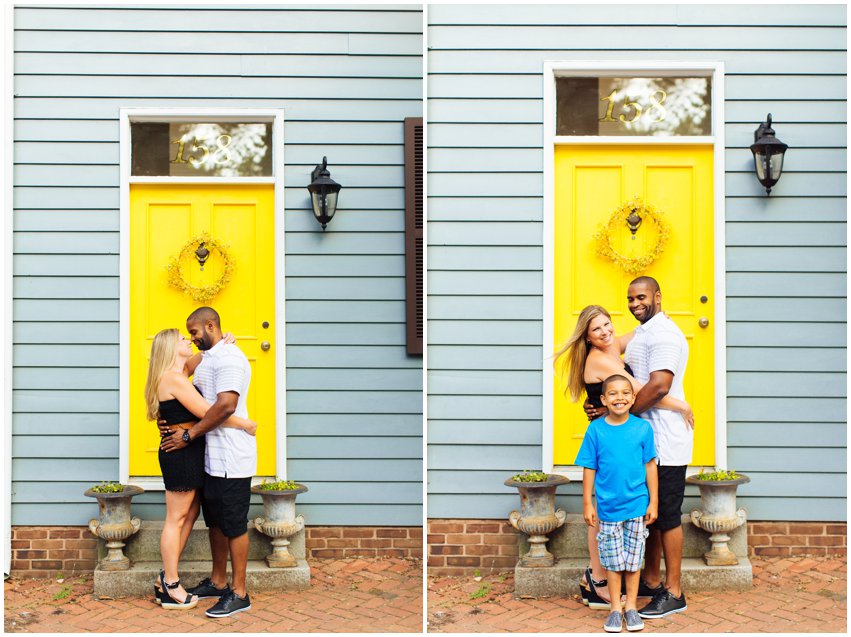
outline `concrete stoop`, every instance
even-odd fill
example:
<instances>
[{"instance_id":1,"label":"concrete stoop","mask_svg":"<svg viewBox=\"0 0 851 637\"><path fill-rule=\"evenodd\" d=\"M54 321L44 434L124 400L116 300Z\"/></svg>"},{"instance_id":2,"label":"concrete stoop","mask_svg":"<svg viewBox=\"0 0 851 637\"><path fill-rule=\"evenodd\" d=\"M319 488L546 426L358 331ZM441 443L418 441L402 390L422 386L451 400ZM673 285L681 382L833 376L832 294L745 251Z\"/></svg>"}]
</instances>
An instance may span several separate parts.
<instances>
[{"instance_id":1,"label":"concrete stoop","mask_svg":"<svg viewBox=\"0 0 851 637\"><path fill-rule=\"evenodd\" d=\"M98 565L94 572L94 594L99 597L152 596L152 587L157 578L162 565L160 554L160 537L163 525L163 521L143 521L140 530L126 541L124 552L131 562L131 569L122 571L105 571ZM310 570L306 561L305 532L301 531L290 539L289 551L297 559L297 566L289 568L269 568L265 561L265 556L272 552L271 538L260 533L249 524L249 550L246 583L247 590L306 590L310 584ZM204 523L199 521L194 525L179 565L179 571L182 582L188 586L193 586L210 574L211 567L208 531ZM104 541L98 541L99 558L104 556L106 552ZM230 579L230 563L227 574Z\"/></svg>"},{"instance_id":2,"label":"concrete stoop","mask_svg":"<svg viewBox=\"0 0 851 637\"><path fill-rule=\"evenodd\" d=\"M578 592L578 583L582 574L588 565L587 527L582 516L578 514L568 514L565 524L549 536L548 550L557 557L556 564L550 568L530 568L517 565L515 569L515 594L525 596L538 597L570 595ZM752 566L747 557L747 532L746 524L730 533L729 547L738 558L740 564L733 566L707 566L702 555L710 550L709 534L693 525L688 515L683 515L682 519L684 540L682 570L683 590L713 590L736 591L749 590L752 586ZM520 534L520 555L529 550L525 535ZM665 565L663 560L662 569L664 574Z\"/></svg>"}]
</instances>

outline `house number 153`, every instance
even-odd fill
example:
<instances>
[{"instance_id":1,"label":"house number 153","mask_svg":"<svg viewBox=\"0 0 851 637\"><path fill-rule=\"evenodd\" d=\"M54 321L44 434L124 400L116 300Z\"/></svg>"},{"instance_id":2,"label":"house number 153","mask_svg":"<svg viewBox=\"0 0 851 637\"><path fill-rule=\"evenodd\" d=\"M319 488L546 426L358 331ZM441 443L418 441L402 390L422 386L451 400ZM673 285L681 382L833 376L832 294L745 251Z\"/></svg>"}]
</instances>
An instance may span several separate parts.
<instances>
[{"instance_id":1,"label":"house number 153","mask_svg":"<svg viewBox=\"0 0 851 637\"><path fill-rule=\"evenodd\" d=\"M666 117L667 112L663 105L668 94L662 90L658 90L651 94L650 99L650 104L645 107L625 95L623 106L625 113L619 114L618 119L613 118L614 105L618 99L617 90L613 90L609 95L600 100L608 102L605 116L598 119L599 122L615 122L619 120L624 123L631 123L635 121L644 114L651 122L656 123L663 121ZM631 108L633 111L632 116L629 120L625 115Z\"/></svg>"},{"instance_id":2,"label":"house number 153","mask_svg":"<svg viewBox=\"0 0 851 637\"><path fill-rule=\"evenodd\" d=\"M175 158L169 161L173 164L183 164L190 163L196 168L205 163L206 163L211 153L210 149L205 144L199 144L197 139L193 138L190 151L201 151L202 155L199 157L192 155L184 158L184 153L187 143L187 139L181 138L182 139L172 141L171 144L177 144L178 148ZM231 135L223 134L216 137L216 148L213 152L212 163L220 165L225 164L231 161L231 157L227 147L230 146L232 139Z\"/></svg>"}]
</instances>

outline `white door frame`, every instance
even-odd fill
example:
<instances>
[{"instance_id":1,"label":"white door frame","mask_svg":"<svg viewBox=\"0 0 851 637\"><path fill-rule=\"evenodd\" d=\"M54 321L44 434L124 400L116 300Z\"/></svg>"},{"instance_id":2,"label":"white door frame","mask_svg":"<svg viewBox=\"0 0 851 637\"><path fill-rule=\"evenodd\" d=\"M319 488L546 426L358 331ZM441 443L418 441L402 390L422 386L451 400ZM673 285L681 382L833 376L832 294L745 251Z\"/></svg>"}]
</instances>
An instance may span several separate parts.
<instances>
[{"instance_id":1,"label":"white door frame","mask_svg":"<svg viewBox=\"0 0 851 637\"><path fill-rule=\"evenodd\" d=\"M275 321L275 332L283 346L276 348L275 368L276 426L276 480L286 478L286 328L285 304L284 159L284 109L220 108L195 109L191 108L121 108L120 113L120 335L119 478L122 483L132 483L149 490L164 491L162 479L132 478L129 474L129 368L130 359L129 333L130 299L130 183L206 183L215 184L274 183ZM151 122L197 121L202 118L218 121L272 121L272 154L273 176L266 178L176 177L130 177L130 154L131 150L130 123L142 121Z\"/></svg>"},{"instance_id":2,"label":"white door frame","mask_svg":"<svg viewBox=\"0 0 851 637\"><path fill-rule=\"evenodd\" d=\"M581 144L619 145L630 144L706 144L714 147L714 205L715 383L715 465L727 469L726 386L726 352L725 175L724 62L686 61L636 61L632 60L574 61L545 61L543 72L544 119L543 124L543 330L542 393L543 398L542 471L560 473L574 480L582 480L582 469L572 466L554 467L553 381L551 359L555 345L553 337L554 283L554 153L556 145ZM681 75L685 73L712 77L712 136L699 137L593 136L557 136L555 128L556 116L555 78L567 76L581 77L646 75L650 71L655 76Z\"/></svg>"}]
</instances>

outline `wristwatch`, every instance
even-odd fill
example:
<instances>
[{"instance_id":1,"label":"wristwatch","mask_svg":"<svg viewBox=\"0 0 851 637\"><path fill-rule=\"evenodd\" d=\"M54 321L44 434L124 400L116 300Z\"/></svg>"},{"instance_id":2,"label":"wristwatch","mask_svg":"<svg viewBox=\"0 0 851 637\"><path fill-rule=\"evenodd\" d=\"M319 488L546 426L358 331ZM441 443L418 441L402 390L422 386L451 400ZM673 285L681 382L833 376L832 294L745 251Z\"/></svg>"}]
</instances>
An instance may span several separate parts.
<instances>
[{"instance_id":1,"label":"wristwatch","mask_svg":"<svg viewBox=\"0 0 851 637\"><path fill-rule=\"evenodd\" d=\"M191 442L191 438L188 429L184 429L182 436L182 440L186 443L188 444Z\"/></svg>"}]
</instances>

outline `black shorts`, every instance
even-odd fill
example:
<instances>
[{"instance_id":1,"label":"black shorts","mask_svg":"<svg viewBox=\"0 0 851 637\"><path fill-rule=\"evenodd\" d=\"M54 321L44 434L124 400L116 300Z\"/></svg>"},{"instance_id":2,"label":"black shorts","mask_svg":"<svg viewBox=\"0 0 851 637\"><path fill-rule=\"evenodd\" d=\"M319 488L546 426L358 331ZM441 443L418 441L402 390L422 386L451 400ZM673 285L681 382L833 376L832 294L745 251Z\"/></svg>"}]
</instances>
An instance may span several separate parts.
<instances>
[{"instance_id":1,"label":"black shorts","mask_svg":"<svg viewBox=\"0 0 851 637\"><path fill-rule=\"evenodd\" d=\"M202 501L202 512L207 527L218 527L227 538L235 538L247 532L247 522L250 499L251 478L227 478L211 476L206 473Z\"/></svg>"},{"instance_id":2,"label":"black shorts","mask_svg":"<svg viewBox=\"0 0 851 637\"><path fill-rule=\"evenodd\" d=\"M685 488L686 466L661 466L657 467L658 477L658 519L648 527L655 530L664 531L675 528L681 525L682 509Z\"/></svg>"}]
</instances>

